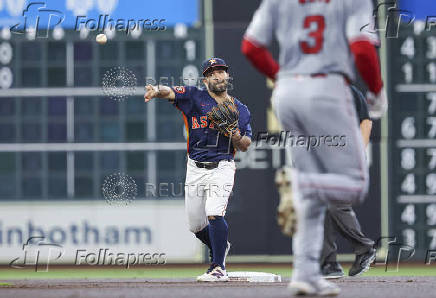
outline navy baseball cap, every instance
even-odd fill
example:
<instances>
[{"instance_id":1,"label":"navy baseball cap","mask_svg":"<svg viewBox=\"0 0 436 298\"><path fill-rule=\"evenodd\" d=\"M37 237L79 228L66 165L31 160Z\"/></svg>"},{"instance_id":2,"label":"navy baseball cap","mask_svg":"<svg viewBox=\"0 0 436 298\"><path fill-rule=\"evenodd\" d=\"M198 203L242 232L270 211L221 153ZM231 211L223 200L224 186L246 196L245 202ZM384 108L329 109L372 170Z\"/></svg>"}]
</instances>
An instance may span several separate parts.
<instances>
[{"instance_id":1,"label":"navy baseball cap","mask_svg":"<svg viewBox=\"0 0 436 298\"><path fill-rule=\"evenodd\" d=\"M211 59L206 59L202 64L202 70L203 76L205 76L207 72L216 67L224 69L226 71L228 70L228 66L224 60L220 58L209 58Z\"/></svg>"}]
</instances>

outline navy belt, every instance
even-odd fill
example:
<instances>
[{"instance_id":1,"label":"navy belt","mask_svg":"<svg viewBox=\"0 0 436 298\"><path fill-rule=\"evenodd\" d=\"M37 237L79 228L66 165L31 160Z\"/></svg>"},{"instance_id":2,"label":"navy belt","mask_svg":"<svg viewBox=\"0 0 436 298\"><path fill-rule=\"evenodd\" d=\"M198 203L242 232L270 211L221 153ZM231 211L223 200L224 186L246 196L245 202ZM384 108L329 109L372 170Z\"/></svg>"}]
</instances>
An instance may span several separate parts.
<instances>
[{"instance_id":1,"label":"navy belt","mask_svg":"<svg viewBox=\"0 0 436 298\"><path fill-rule=\"evenodd\" d=\"M219 164L219 161L213 162L204 162L194 161L196 165L198 168L213 169L217 168ZM231 161L231 159L229 159L226 161Z\"/></svg>"},{"instance_id":2,"label":"navy belt","mask_svg":"<svg viewBox=\"0 0 436 298\"><path fill-rule=\"evenodd\" d=\"M198 168L213 169L217 168L219 163L220 162L199 162L195 161L195 163Z\"/></svg>"}]
</instances>

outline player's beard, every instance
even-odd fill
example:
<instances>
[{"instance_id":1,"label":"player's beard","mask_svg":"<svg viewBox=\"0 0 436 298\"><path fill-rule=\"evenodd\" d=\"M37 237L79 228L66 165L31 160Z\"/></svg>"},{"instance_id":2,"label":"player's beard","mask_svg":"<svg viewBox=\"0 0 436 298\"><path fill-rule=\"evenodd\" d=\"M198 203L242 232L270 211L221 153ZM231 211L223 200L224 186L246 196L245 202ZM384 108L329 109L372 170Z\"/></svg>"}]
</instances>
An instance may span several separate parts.
<instances>
[{"instance_id":1,"label":"player's beard","mask_svg":"<svg viewBox=\"0 0 436 298\"><path fill-rule=\"evenodd\" d=\"M228 83L227 79L220 81L217 82L213 81L208 82L208 89L212 92L216 94L220 94L226 91L227 91Z\"/></svg>"}]
</instances>

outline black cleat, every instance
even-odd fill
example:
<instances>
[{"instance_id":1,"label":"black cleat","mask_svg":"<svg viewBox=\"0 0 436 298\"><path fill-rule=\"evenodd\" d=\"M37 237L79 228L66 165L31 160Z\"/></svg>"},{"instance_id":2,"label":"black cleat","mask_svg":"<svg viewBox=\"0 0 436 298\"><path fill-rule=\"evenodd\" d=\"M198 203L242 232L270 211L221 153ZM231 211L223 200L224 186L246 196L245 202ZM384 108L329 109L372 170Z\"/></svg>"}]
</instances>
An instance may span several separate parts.
<instances>
[{"instance_id":1,"label":"black cleat","mask_svg":"<svg viewBox=\"0 0 436 298\"><path fill-rule=\"evenodd\" d=\"M341 266L338 262L327 262L322 266L321 271L322 276L326 279L334 279L344 277L344 272Z\"/></svg>"},{"instance_id":2,"label":"black cleat","mask_svg":"<svg viewBox=\"0 0 436 298\"><path fill-rule=\"evenodd\" d=\"M356 255L356 258L352 266L349 271L349 276L356 276L361 274L369 270L370 266L371 263L375 260L376 256L376 251L373 247L367 252L365 253L360 255Z\"/></svg>"}]
</instances>

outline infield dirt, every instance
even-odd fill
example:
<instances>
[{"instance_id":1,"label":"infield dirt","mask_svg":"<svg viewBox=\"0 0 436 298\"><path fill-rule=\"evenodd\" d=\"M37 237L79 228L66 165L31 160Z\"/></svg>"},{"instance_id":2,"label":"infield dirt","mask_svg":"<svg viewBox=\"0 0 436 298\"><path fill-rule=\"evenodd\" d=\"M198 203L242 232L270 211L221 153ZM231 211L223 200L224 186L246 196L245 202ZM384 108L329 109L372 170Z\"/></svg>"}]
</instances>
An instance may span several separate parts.
<instances>
[{"instance_id":1,"label":"infield dirt","mask_svg":"<svg viewBox=\"0 0 436 298\"><path fill-rule=\"evenodd\" d=\"M192 298L223 297L229 298L238 297L292 297L286 287L289 279L285 278L282 283L252 283L242 282L212 283L196 283L192 277L188 279L92 279L58 280L23 280L5 281L0 283L0 297L32 297L56 298L63 297L158 297L188 297ZM338 297L350 297L357 298L378 297L382 298L389 297L403 298L416 297L436 297L436 277L364 277L346 278L333 281L341 287L342 291Z\"/></svg>"}]
</instances>

